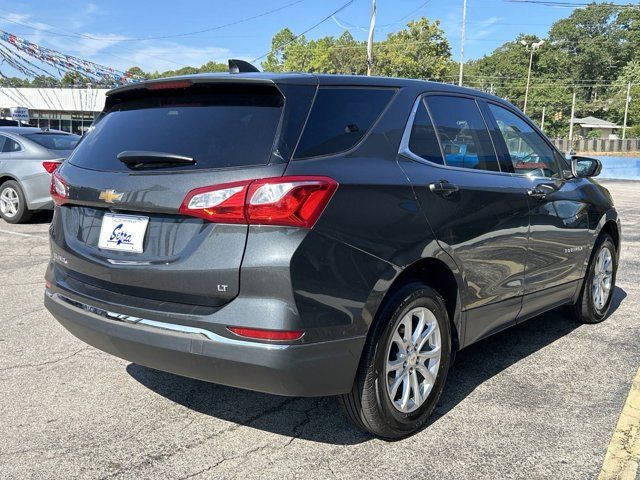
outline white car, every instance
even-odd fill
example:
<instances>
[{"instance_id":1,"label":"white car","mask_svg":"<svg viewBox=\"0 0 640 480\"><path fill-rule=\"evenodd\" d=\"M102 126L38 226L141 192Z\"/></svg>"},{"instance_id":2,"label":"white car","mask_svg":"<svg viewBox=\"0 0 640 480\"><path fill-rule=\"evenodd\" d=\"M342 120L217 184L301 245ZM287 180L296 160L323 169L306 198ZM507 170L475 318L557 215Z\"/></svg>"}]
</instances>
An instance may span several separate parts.
<instances>
[{"instance_id":1,"label":"white car","mask_svg":"<svg viewBox=\"0 0 640 480\"><path fill-rule=\"evenodd\" d=\"M71 152L81 138L77 135L57 130L44 130L34 127L19 127L0 127L0 216L9 223L20 223L28 221L34 211L54 208L49 194L51 174Z\"/></svg>"}]
</instances>

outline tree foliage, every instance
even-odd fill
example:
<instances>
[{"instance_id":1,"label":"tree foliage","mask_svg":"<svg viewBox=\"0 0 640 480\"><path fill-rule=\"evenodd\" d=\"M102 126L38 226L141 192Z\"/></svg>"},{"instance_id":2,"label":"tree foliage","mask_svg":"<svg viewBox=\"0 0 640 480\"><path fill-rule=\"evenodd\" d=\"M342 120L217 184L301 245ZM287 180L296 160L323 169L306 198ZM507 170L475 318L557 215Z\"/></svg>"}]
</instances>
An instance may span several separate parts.
<instances>
[{"instance_id":1,"label":"tree foliage","mask_svg":"<svg viewBox=\"0 0 640 480\"><path fill-rule=\"evenodd\" d=\"M438 21L432 22L423 17L419 20L409 22L406 28L388 35L386 39L375 43L373 71L376 75L443 80L451 63L450 46ZM265 71L278 72L288 71L344 74L363 74L367 72L366 51L366 42L357 40L346 30L339 38L328 36L314 40L307 40L305 36L297 37L290 29L286 28L276 33L272 40L272 48L262 66Z\"/></svg>"}]
</instances>

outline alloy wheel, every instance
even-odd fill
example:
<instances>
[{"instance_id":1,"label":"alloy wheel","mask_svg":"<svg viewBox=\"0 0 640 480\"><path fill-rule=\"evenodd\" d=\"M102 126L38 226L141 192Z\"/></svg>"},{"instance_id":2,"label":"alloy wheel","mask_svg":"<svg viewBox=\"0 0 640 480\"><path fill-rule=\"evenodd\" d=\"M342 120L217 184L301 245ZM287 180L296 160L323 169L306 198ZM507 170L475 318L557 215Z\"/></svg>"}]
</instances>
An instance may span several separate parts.
<instances>
[{"instance_id":1,"label":"alloy wheel","mask_svg":"<svg viewBox=\"0 0 640 480\"><path fill-rule=\"evenodd\" d=\"M426 401L435 383L441 357L441 340L440 329L436 318L432 311L425 307L417 307L405 314L395 327L387 352L385 373L387 392L392 403L397 410L403 413L409 413L415 411Z\"/></svg>"},{"instance_id":2,"label":"alloy wheel","mask_svg":"<svg viewBox=\"0 0 640 480\"><path fill-rule=\"evenodd\" d=\"M594 306L598 311L602 311L610 298L613 275L613 258L611 250L605 245L598 254L594 270L592 282L592 297Z\"/></svg>"},{"instance_id":3,"label":"alloy wheel","mask_svg":"<svg viewBox=\"0 0 640 480\"><path fill-rule=\"evenodd\" d=\"M9 218L13 218L17 215L19 207L19 197L17 191L11 187L5 187L0 194L0 212L5 216Z\"/></svg>"}]
</instances>

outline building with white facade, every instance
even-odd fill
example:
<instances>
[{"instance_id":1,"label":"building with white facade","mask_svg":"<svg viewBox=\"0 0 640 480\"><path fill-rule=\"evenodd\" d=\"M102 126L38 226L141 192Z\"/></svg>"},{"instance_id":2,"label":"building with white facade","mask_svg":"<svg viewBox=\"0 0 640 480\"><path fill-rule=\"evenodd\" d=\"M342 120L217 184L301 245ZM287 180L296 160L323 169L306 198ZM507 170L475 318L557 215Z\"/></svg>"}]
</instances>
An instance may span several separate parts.
<instances>
[{"instance_id":1,"label":"building with white facade","mask_svg":"<svg viewBox=\"0 0 640 480\"><path fill-rule=\"evenodd\" d=\"M82 88L24 88L0 87L0 118L11 119L11 107L26 107L29 111L29 124L43 128L51 128L81 134L88 129L97 114L104 108L106 89Z\"/></svg>"}]
</instances>

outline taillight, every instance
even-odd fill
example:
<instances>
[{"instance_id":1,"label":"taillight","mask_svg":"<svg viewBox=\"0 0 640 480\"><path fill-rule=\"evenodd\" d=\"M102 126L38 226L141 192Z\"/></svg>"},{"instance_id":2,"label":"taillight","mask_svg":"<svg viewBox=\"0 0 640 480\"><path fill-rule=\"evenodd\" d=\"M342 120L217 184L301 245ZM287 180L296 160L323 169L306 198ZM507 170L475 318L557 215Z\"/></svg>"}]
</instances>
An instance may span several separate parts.
<instances>
[{"instance_id":1,"label":"taillight","mask_svg":"<svg viewBox=\"0 0 640 480\"><path fill-rule=\"evenodd\" d=\"M62 162L58 161L44 161L46 162L42 162L42 165L45 170L50 174L52 173L60 166Z\"/></svg>"},{"instance_id":2,"label":"taillight","mask_svg":"<svg viewBox=\"0 0 640 480\"><path fill-rule=\"evenodd\" d=\"M180 213L198 217L211 221L219 223L246 223L245 212L245 200L248 186L251 181L245 181L195 189L188 193L180 208Z\"/></svg>"},{"instance_id":3,"label":"taillight","mask_svg":"<svg viewBox=\"0 0 640 480\"><path fill-rule=\"evenodd\" d=\"M288 341L300 339L304 334L304 331L300 331L272 330L251 328L239 327L227 327L231 332L235 334L243 337L263 340Z\"/></svg>"},{"instance_id":4,"label":"taillight","mask_svg":"<svg viewBox=\"0 0 640 480\"><path fill-rule=\"evenodd\" d=\"M181 213L220 223L233 223L289 226L311 228L315 223L328 203L338 185L336 181L328 177L304 176L288 176L233 183L195 189L188 193L180 209Z\"/></svg>"},{"instance_id":5,"label":"taillight","mask_svg":"<svg viewBox=\"0 0 640 480\"><path fill-rule=\"evenodd\" d=\"M60 205L66 203L69 195L68 188L66 183L58 173L54 171L51 177L50 192L52 198L55 204Z\"/></svg>"},{"instance_id":6,"label":"taillight","mask_svg":"<svg viewBox=\"0 0 640 480\"><path fill-rule=\"evenodd\" d=\"M247 203L247 219L250 224L259 224L292 226L308 228L312 227L326 206L337 187L337 182L327 177L296 177L292 176L275 179L266 179L254 181L249 188Z\"/></svg>"}]
</instances>

